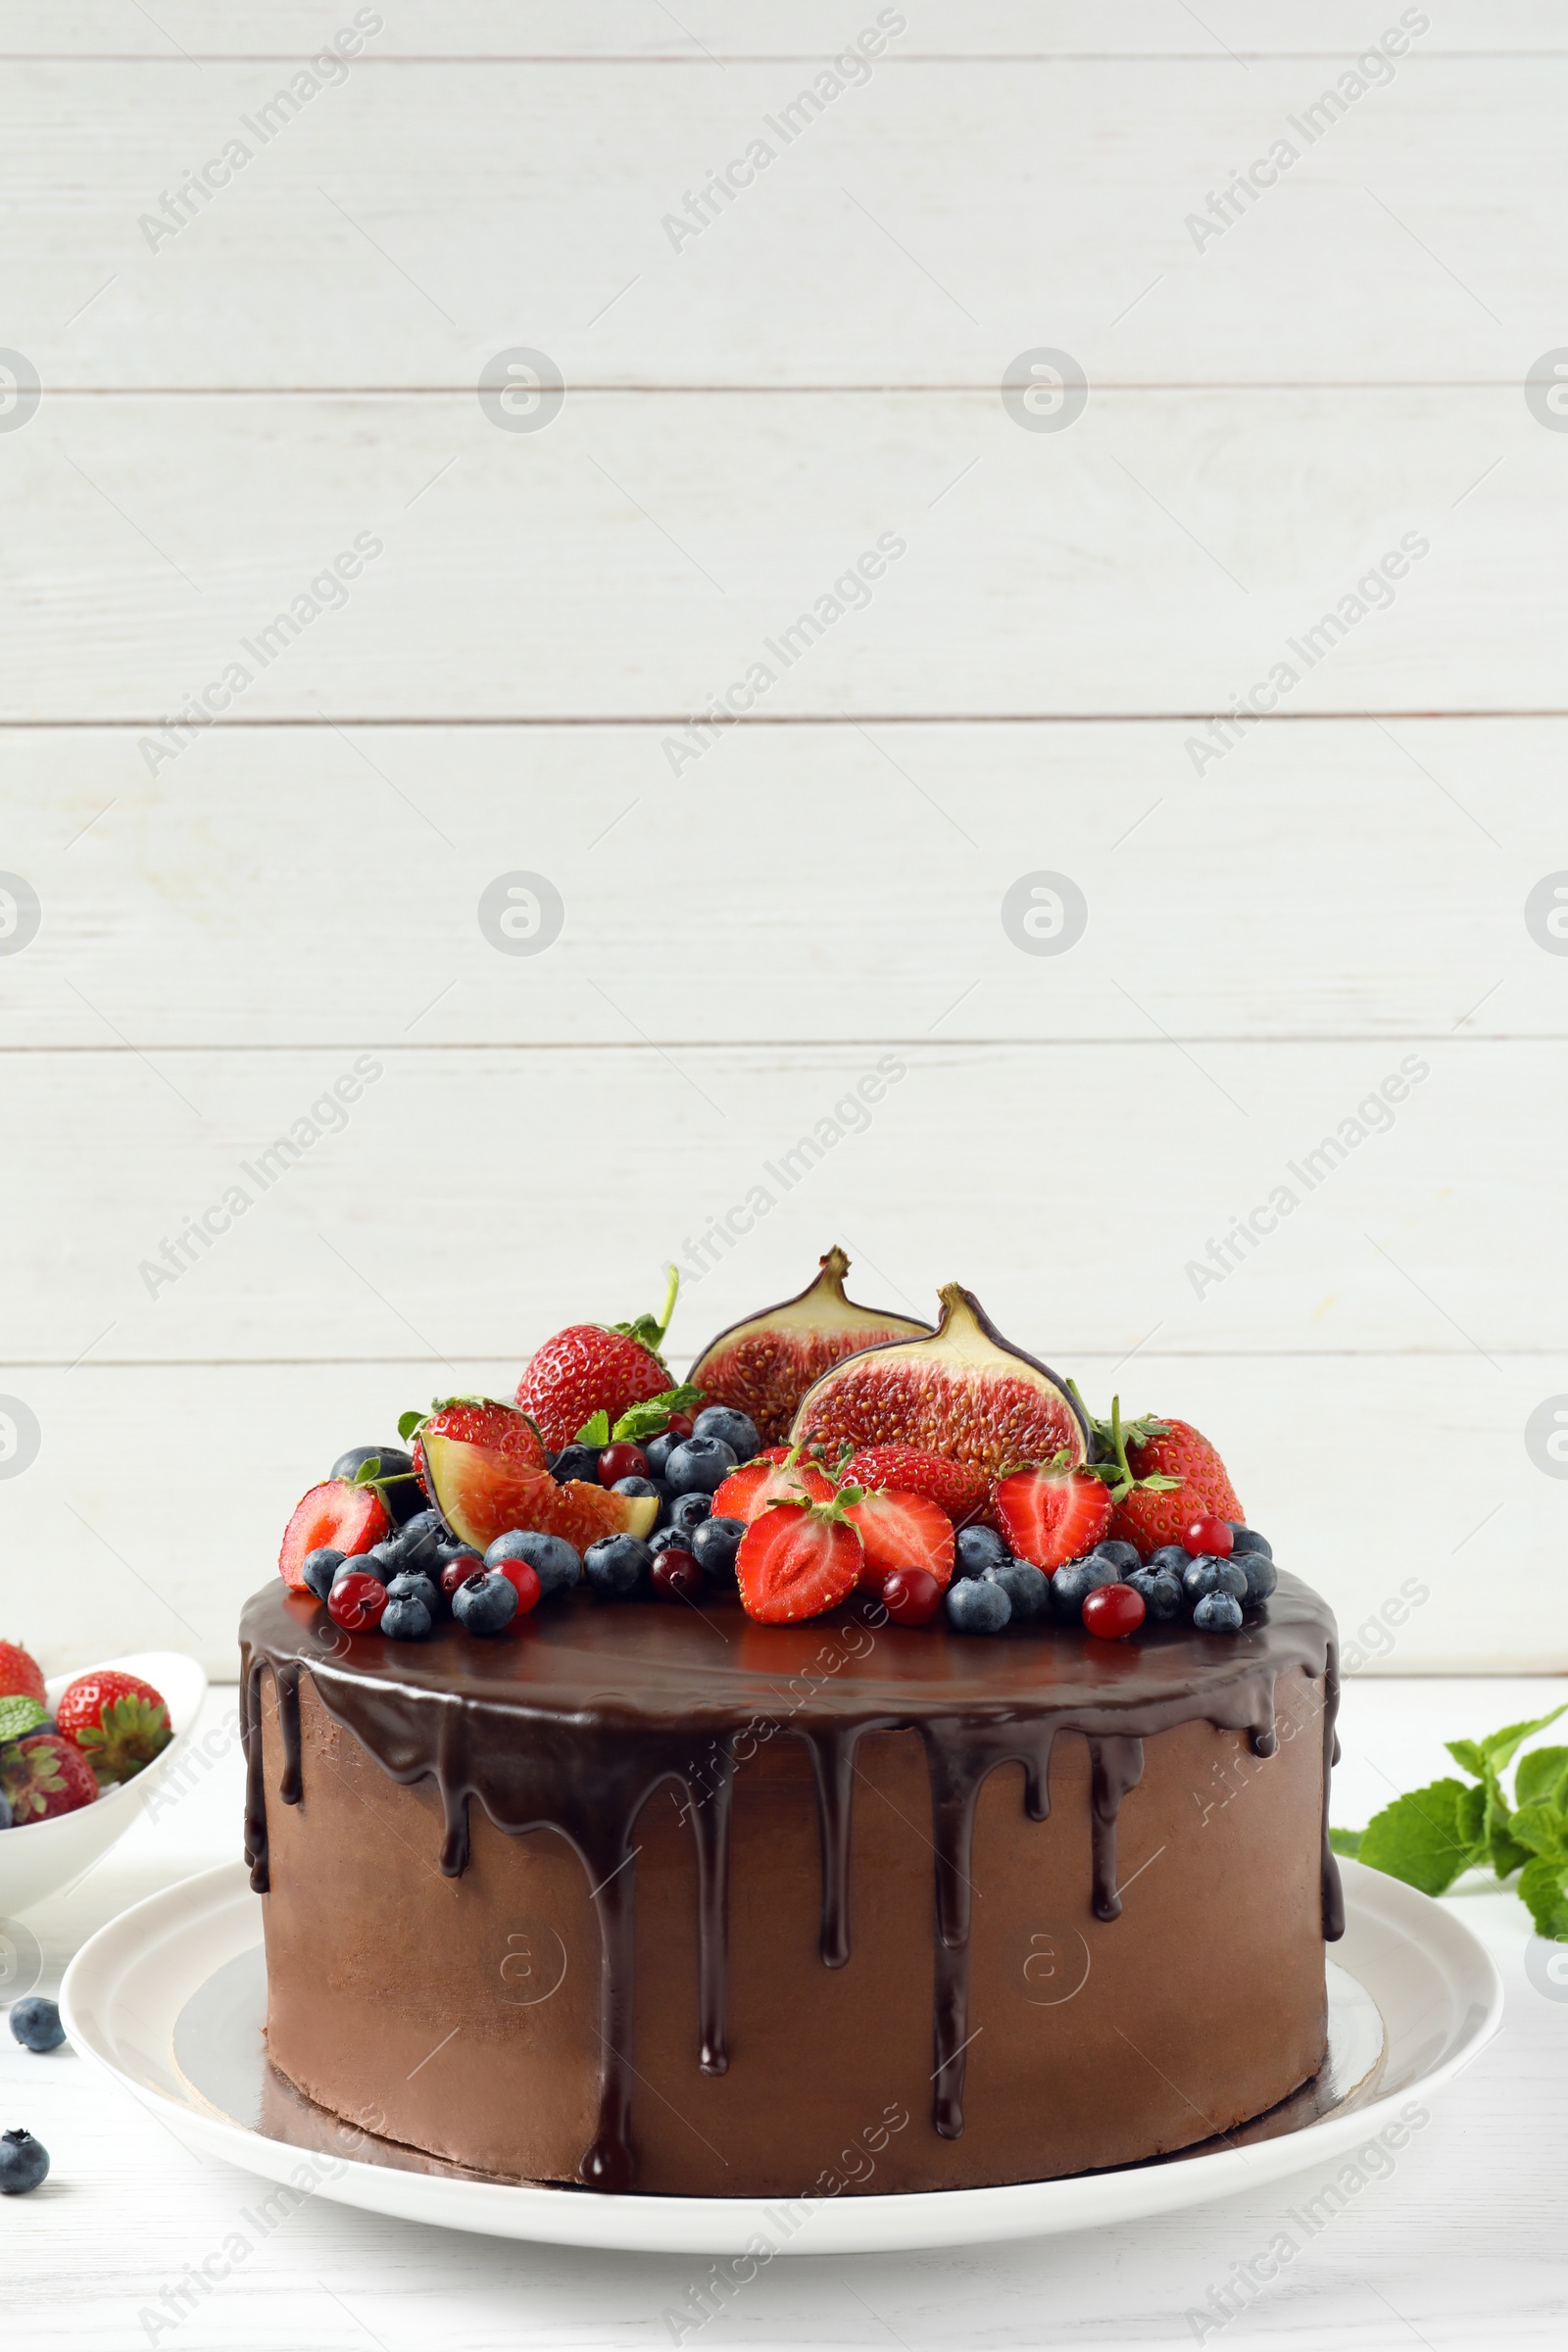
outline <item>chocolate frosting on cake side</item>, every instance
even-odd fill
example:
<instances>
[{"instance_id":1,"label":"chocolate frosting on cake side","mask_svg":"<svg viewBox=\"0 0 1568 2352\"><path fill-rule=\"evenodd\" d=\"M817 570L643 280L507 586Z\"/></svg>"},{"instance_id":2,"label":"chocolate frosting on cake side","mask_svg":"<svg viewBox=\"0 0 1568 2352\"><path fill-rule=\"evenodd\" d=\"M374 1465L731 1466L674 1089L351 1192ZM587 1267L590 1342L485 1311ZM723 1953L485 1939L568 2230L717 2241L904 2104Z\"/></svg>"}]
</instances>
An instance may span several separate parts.
<instances>
[{"instance_id":1,"label":"chocolate frosting on cake side","mask_svg":"<svg viewBox=\"0 0 1568 2352\"><path fill-rule=\"evenodd\" d=\"M1104 1922L1119 1916L1114 1844L1119 1804L1143 1774L1143 1740L1195 1719L1249 1736L1256 1755L1274 1752L1276 1677L1297 1668L1323 1685L1322 1926L1326 1940L1343 1934L1343 1902L1326 1828L1338 1688L1335 1625L1327 1604L1298 1580L1282 1574L1276 1593L1236 1638L1220 1639L1172 1624L1115 1644L1050 1629L993 1641L890 1626L874 1601L795 1626L759 1626L723 1598L693 1607L600 1603L584 1594L539 1609L520 1636L483 1642L451 1626L417 1648L338 1630L315 1601L276 1582L249 1600L241 1621L247 1855L256 1888L268 1887L267 1793L262 1771L261 1675L274 1675L284 1758L276 1794L287 1805L301 1801L298 1678L307 1671L322 1705L399 1784L434 1780L445 1819L439 1869L455 1877L466 1866L470 1798L507 1834L553 1828L568 1839L589 1875L602 1947L600 2029L604 2049L597 2132L578 2168L583 2183L610 2191L630 2187L635 1821L649 1793L665 1782L684 1787L698 1863L698 2065L724 2073L730 1801L734 1773L760 1740L785 1731L806 1743L814 1773L822 1861L821 1961L840 1968L850 1956L849 1855L856 1746L867 1731L911 1729L920 1736L930 1780L935 1862L934 2128L948 2139L962 2134L971 1838L979 1788L998 1765L1020 1762L1029 1816L1047 1818L1052 1743L1063 1730L1085 1735L1091 1759L1092 1909Z\"/></svg>"}]
</instances>

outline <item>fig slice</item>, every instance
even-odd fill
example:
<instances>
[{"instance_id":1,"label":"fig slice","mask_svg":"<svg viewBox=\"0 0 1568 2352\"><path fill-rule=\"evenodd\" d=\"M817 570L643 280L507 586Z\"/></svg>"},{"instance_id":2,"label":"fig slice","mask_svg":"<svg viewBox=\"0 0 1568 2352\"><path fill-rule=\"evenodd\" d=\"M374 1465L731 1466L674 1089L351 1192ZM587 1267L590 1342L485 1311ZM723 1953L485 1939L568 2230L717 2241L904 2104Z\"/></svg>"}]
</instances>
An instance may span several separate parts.
<instances>
[{"instance_id":1,"label":"fig slice","mask_svg":"<svg viewBox=\"0 0 1568 2352\"><path fill-rule=\"evenodd\" d=\"M859 1305L847 1298L843 1284L851 1261L836 1244L820 1260L820 1273L804 1292L721 1331L704 1349L688 1378L706 1393L707 1399L746 1412L757 1426L763 1447L781 1442L807 1390L834 1365L850 1355L892 1342L931 1336L931 1326L919 1320Z\"/></svg>"},{"instance_id":2,"label":"fig slice","mask_svg":"<svg viewBox=\"0 0 1568 2352\"><path fill-rule=\"evenodd\" d=\"M1020 1465L1053 1462L1063 1471L1087 1461L1091 1437L1081 1410L1058 1375L1001 1336L971 1292L952 1282L939 1291L943 1313L935 1334L878 1346L837 1364L816 1381L800 1403L790 1434L792 1443L823 1442L828 1448L905 1444L982 1469L992 1478Z\"/></svg>"}]
</instances>

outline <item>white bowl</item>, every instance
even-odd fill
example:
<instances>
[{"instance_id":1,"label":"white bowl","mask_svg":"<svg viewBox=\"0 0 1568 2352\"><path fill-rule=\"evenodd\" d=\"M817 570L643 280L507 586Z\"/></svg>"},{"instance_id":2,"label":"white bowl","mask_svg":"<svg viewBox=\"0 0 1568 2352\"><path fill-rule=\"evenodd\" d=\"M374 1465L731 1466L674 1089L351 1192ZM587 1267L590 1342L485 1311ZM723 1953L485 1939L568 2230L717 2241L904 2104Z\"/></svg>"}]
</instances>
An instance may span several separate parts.
<instances>
[{"instance_id":1,"label":"white bowl","mask_svg":"<svg viewBox=\"0 0 1568 2352\"><path fill-rule=\"evenodd\" d=\"M156 1787L179 1762L189 1744L207 1690L207 1676L198 1662L182 1653L156 1651L111 1657L47 1679L47 1703L52 1711L70 1683L85 1673L112 1667L143 1678L165 1696L174 1736L165 1749L134 1779L103 1791L93 1803L54 1819L14 1826L0 1834L0 1920L64 1889L86 1872L133 1825Z\"/></svg>"}]
</instances>

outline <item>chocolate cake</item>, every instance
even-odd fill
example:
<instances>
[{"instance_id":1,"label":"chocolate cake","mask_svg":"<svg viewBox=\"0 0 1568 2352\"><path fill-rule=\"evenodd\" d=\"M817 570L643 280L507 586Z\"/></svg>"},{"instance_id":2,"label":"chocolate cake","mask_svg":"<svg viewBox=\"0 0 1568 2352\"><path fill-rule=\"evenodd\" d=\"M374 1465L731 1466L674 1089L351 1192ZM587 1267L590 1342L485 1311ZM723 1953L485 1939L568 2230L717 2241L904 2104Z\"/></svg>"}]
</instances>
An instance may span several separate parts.
<instances>
[{"instance_id":1,"label":"chocolate cake","mask_svg":"<svg viewBox=\"0 0 1568 2352\"><path fill-rule=\"evenodd\" d=\"M1284 2099L1320 2068L1327 2046L1324 1944L1343 1925L1325 1825L1337 1684L1333 1617L1306 1586L1287 1575L1229 1640L1151 1619L1131 1642L1027 1625L979 1641L944 1622L905 1628L870 1592L808 1622L758 1624L721 1589L687 1605L568 1591L494 1641L446 1617L418 1643L343 1629L310 1592L278 1581L247 1603L242 1622L248 1854L265 1906L270 2063L314 2102L421 2150L489 2175L620 2191L753 2196L923 2190L1039 2179L1147 2159L1218 2134Z\"/></svg>"}]
</instances>

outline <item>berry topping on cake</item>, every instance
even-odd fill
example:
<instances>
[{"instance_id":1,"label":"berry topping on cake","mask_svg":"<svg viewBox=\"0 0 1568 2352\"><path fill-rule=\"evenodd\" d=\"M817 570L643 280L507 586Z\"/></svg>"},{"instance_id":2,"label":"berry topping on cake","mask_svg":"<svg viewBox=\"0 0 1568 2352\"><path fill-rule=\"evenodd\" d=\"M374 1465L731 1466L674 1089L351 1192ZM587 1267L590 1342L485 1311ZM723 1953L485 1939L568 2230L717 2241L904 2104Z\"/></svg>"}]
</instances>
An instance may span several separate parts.
<instances>
[{"instance_id":1,"label":"berry topping on cake","mask_svg":"<svg viewBox=\"0 0 1568 2352\"><path fill-rule=\"evenodd\" d=\"M607 1439L628 1409L671 1392L671 1377L660 1354L673 1310L680 1277L671 1266L662 1317L643 1315L632 1322L609 1327L593 1324L570 1325L544 1343L533 1355L518 1382L515 1404L533 1419L547 1446L560 1447L576 1438L595 1415L605 1414Z\"/></svg>"},{"instance_id":2,"label":"berry topping on cake","mask_svg":"<svg viewBox=\"0 0 1568 2352\"><path fill-rule=\"evenodd\" d=\"M1197 1518L1212 1515L1226 1522L1242 1520L1242 1508L1217 1450L1191 1424L1151 1415L1124 1424L1117 1399L1113 1399L1110 1420L1092 1420L1096 1447L1094 1469L1106 1485L1112 1499L1111 1534L1132 1544L1145 1560L1161 1545L1184 1544Z\"/></svg>"},{"instance_id":3,"label":"berry topping on cake","mask_svg":"<svg viewBox=\"0 0 1568 2352\"><path fill-rule=\"evenodd\" d=\"M1145 1620L1146 1604L1142 1593L1129 1583L1116 1582L1102 1586L1089 1592L1082 1604L1081 1619L1086 1631L1102 1640L1121 1640L1134 1633Z\"/></svg>"},{"instance_id":4,"label":"berry topping on cake","mask_svg":"<svg viewBox=\"0 0 1568 2352\"><path fill-rule=\"evenodd\" d=\"M0 1753L0 1792L9 1802L14 1826L19 1827L73 1812L97 1799L100 1785L86 1757L73 1741L56 1734L38 1733L7 1745Z\"/></svg>"},{"instance_id":5,"label":"berry topping on cake","mask_svg":"<svg viewBox=\"0 0 1568 2352\"><path fill-rule=\"evenodd\" d=\"M602 1598L622 1598L646 1581L655 1557L647 1544L628 1534L607 1537L589 1545L583 1555L583 1567L588 1583Z\"/></svg>"},{"instance_id":6,"label":"berry topping on cake","mask_svg":"<svg viewBox=\"0 0 1568 2352\"><path fill-rule=\"evenodd\" d=\"M528 1414L491 1398L440 1399L425 1419L406 1415L399 1431L407 1437L416 1428L427 1485L446 1524L456 1536L482 1552L499 1535L525 1528L558 1535L579 1551L604 1535L651 1533L659 1514L658 1497L620 1494L584 1481L558 1482L548 1466L543 1444Z\"/></svg>"},{"instance_id":7,"label":"berry topping on cake","mask_svg":"<svg viewBox=\"0 0 1568 2352\"><path fill-rule=\"evenodd\" d=\"M989 1569L1006 1564L1011 1556L1006 1543L998 1531L988 1526L975 1525L959 1529L956 1534L955 1576L960 1578L980 1577Z\"/></svg>"},{"instance_id":8,"label":"berry topping on cake","mask_svg":"<svg viewBox=\"0 0 1568 2352\"><path fill-rule=\"evenodd\" d=\"M738 1457L728 1445L717 1438L693 1434L669 1452L662 1473L664 1481L674 1494L703 1494L711 1495L720 1489L731 1472L737 1467Z\"/></svg>"},{"instance_id":9,"label":"berry topping on cake","mask_svg":"<svg viewBox=\"0 0 1568 2352\"><path fill-rule=\"evenodd\" d=\"M974 1635L996 1635L1009 1624L1011 1612L1009 1595L1003 1586L987 1577L961 1580L950 1586L945 1599L948 1623L956 1633Z\"/></svg>"},{"instance_id":10,"label":"berry topping on cake","mask_svg":"<svg viewBox=\"0 0 1568 2352\"><path fill-rule=\"evenodd\" d=\"M144 1680L124 1672L103 1669L78 1677L69 1685L56 1709L56 1725L61 1736L72 1740L88 1761L100 1786L117 1784L133 1778L169 1744L172 1734L167 1703L161 1693Z\"/></svg>"},{"instance_id":11,"label":"berry topping on cake","mask_svg":"<svg viewBox=\"0 0 1568 2352\"><path fill-rule=\"evenodd\" d=\"M388 1604L387 1588L378 1578L365 1571L349 1569L339 1575L330 1590L326 1603L328 1614L337 1625L350 1632L376 1631Z\"/></svg>"},{"instance_id":12,"label":"berry topping on cake","mask_svg":"<svg viewBox=\"0 0 1568 2352\"><path fill-rule=\"evenodd\" d=\"M891 1571L906 1568L922 1568L945 1590L954 1575L955 1540L953 1525L940 1505L925 1495L889 1490L869 1492L846 1486L843 1493L859 1496L847 1504L846 1514L860 1535L864 1555L861 1583L876 1590Z\"/></svg>"},{"instance_id":13,"label":"berry topping on cake","mask_svg":"<svg viewBox=\"0 0 1568 2352\"><path fill-rule=\"evenodd\" d=\"M995 1514L1014 1555L1050 1572L1093 1550L1111 1521L1111 1498L1104 1485L1088 1469L1053 1466L1017 1469L997 1482L994 1498Z\"/></svg>"},{"instance_id":14,"label":"berry topping on cake","mask_svg":"<svg viewBox=\"0 0 1568 2352\"><path fill-rule=\"evenodd\" d=\"M614 1487L621 1480L632 1477L648 1478L651 1474L651 1466L647 1454L641 1446L627 1439L610 1444L597 1456L597 1483L607 1488Z\"/></svg>"},{"instance_id":15,"label":"berry topping on cake","mask_svg":"<svg viewBox=\"0 0 1568 2352\"><path fill-rule=\"evenodd\" d=\"M690 1550L671 1545L662 1551L652 1562L650 1569L651 1590L661 1598L688 1601L695 1599L703 1586L703 1570L697 1558Z\"/></svg>"},{"instance_id":16,"label":"berry topping on cake","mask_svg":"<svg viewBox=\"0 0 1568 2352\"><path fill-rule=\"evenodd\" d=\"M714 1439L729 1446L738 1462L747 1461L758 1453L762 1444L760 1433L748 1414L724 1404L709 1404L698 1413L689 1434L706 1439Z\"/></svg>"},{"instance_id":17,"label":"berry topping on cake","mask_svg":"<svg viewBox=\"0 0 1568 2352\"><path fill-rule=\"evenodd\" d=\"M44 1705L46 1697L45 1678L39 1665L24 1647L8 1641L0 1641L0 1698L13 1695L26 1696Z\"/></svg>"},{"instance_id":18,"label":"berry topping on cake","mask_svg":"<svg viewBox=\"0 0 1568 2352\"><path fill-rule=\"evenodd\" d=\"M466 1632L483 1638L493 1638L505 1632L517 1613L518 1595L512 1581L500 1571L486 1571L481 1567L459 1585L452 1596L453 1615Z\"/></svg>"},{"instance_id":19,"label":"berry topping on cake","mask_svg":"<svg viewBox=\"0 0 1568 2352\"><path fill-rule=\"evenodd\" d=\"M862 1446L846 1462L843 1477L867 1489L893 1489L929 1497L943 1509L956 1528L976 1520L989 1500L989 1480L983 1469L904 1444Z\"/></svg>"},{"instance_id":20,"label":"berry topping on cake","mask_svg":"<svg viewBox=\"0 0 1568 2352\"><path fill-rule=\"evenodd\" d=\"M984 1581L997 1584L1008 1594L1011 1623L1026 1624L1049 1613L1051 1602L1051 1579L1042 1569L1026 1561L1010 1559L983 1571Z\"/></svg>"},{"instance_id":21,"label":"berry topping on cake","mask_svg":"<svg viewBox=\"0 0 1568 2352\"><path fill-rule=\"evenodd\" d=\"M922 1568L909 1567L893 1570L881 1583L881 1597L891 1620L898 1625L913 1628L926 1626L936 1617L942 1605L944 1588L932 1574Z\"/></svg>"},{"instance_id":22,"label":"berry topping on cake","mask_svg":"<svg viewBox=\"0 0 1568 2352\"><path fill-rule=\"evenodd\" d=\"M1079 1407L1055 1374L1003 1338L971 1293L951 1282L940 1290L943 1315L936 1333L871 1349L839 1365L818 1380L801 1402L791 1437L855 1447L904 1443L995 1475L1022 1462L1049 1461L1061 1454L1069 1467L1088 1458L1089 1434Z\"/></svg>"},{"instance_id":23,"label":"berry topping on cake","mask_svg":"<svg viewBox=\"0 0 1568 2352\"><path fill-rule=\"evenodd\" d=\"M1211 1512L1201 1514L1183 1533L1182 1544L1192 1555L1206 1554L1217 1557L1229 1557L1235 1546L1234 1531L1228 1521Z\"/></svg>"},{"instance_id":24,"label":"berry topping on cake","mask_svg":"<svg viewBox=\"0 0 1568 2352\"><path fill-rule=\"evenodd\" d=\"M304 1565L311 1554L322 1548L333 1548L346 1558L365 1552L391 1531L390 1515L373 1484L332 1479L311 1488L297 1504L285 1531L278 1563L280 1575L295 1591L310 1591Z\"/></svg>"},{"instance_id":25,"label":"berry topping on cake","mask_svg":"<svg viewBox=\"0 0 1568 2352\"><path fill-rule=\"evenodd\" d=\"M821 1258L819 1275L799 1295L729 1327L709 1344L696 1361L691 1378L710 1397L747 1417L762 1445L774 1444L786 1436L801 1400L814 1382L845 1357L891 1342L926 1335L931 1327L915 1319L862 1306L847 1298L843 1285L851 1261L837 1245Z\"/></svg>"},{"instance_id":26,"label":"berry topping on cake","mask_svg":"<svg viewBox=\"0 0 1568 2352\"><path fill-rule=\"evenodd\" d=\"M820 1500L774 1499L752 1520L736 1550L736 1573L743 1604L751 1616L764 1623L788 1623L821 1614L846 1599L859 1581L864 1554L859 1534L848 1515L849 1505L860 1493L853 1488Z\"/></svg>"}]
</instances>

